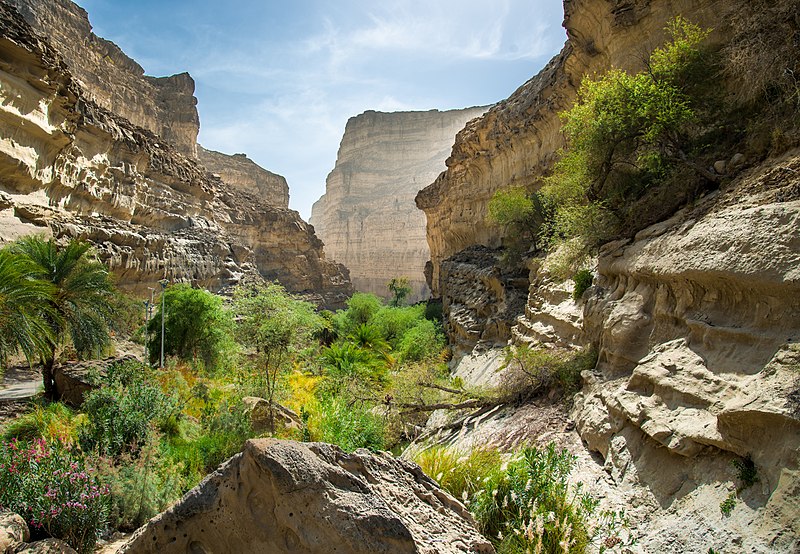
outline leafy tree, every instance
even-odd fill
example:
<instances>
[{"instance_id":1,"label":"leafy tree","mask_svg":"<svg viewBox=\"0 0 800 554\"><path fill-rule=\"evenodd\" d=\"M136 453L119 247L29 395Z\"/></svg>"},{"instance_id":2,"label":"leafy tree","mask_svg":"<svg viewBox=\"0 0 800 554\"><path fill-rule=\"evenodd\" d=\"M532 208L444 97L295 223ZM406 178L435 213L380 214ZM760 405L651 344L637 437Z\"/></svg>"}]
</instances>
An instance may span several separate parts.
<instances>
[{"instance_id":1,"label":"leafy tree","mask_svg":"<svg viewBox=\"0 0 800 554\"><path fill-rule=\"evenodd\" d=\"M710 74L709 55L700 47L709 32L678 17L668 27L672 40L652 53L647 61L647 70L633 75L615 69L596 79L584 79L578 92L578 101L562 115L568 147L541 191L556 207L550 230L558 238L581 237L589 244L601 242L613 236L613 227L626 218L625 210L651 186L678 166L686 167L707 180L716 181L717 177L691 158L689 148L699 135L710 105L705 87Z\"/></svg>"},{"instance_id":2,"label":"leafy tree","mask_svg":"<svg viewBox=\"0 0 800 554\"><path fill-rule=\"evenodd\" d=\"M538 192L529 193L524 187L514 187L512 188L499 190L493 196L488 205L488 219L504 228L512 248L521 249L523 242L531 245L534 250L538 250L542 228L552 215L552 207L547 198Z\"/></svg>"},{"instance_id":3,"label":"leafy tree","mask_svg":"<svg viewBox=\"0 0 800 554\"><path fill-rule=\"evenodd\" d=\"M53 338L49 322L52 315L47 310L53 290L50 284L35 278L36 268L28 259L12 252L7 247L0 251L0 360L5 361L8 356L20 349L29 361L39 353L47 350Z\"/></svg>"},{"instance_id":4,"label":"leafy tree","mask_svg":"<svg viewBox=\"0 0 800 554\"><path fill-rule=\"evenodd\" d=\"M396 278L392 278L387 284L387 286L392 295L390 305L394 307L399 307L405 305L405 298L410 294L412 290L407 277L398 277Z\"/></svg>"},{"instance_id":5,"label":"leafy tree","mask_svg":"<svg viewBox=\"0 0 800 554\"><path fill-rule=\"evenodd\" d=\"M193 288L187 284L177 284L168 287L164 292L163 303L165 311L164 355L173 355L187 362L201 362L206 369L217 368L231 352L233 345L232 339L233 323L230 313L224 308L222 298L207 291ZM158 302L157 312L148 325L148 332L152 338L149 342L149 357L151 363L159 362L161 347L162 302Z\"/></svg>"},{"instance_id":6,"label":"leafy tree","mask_svg":"<svg viewBox=\"0 0 800 554\"><path fill-rule=\"evenodd\" d=\"M43 379L46 396L53 398L56 392L53 380L53 368L58 347L68 341L74 346L79 355L97 355L109 344L109 324L112 314L110 301L114 288L106 268L90 256L90 244L74 240L61 247L52 239L46 240L41 236L30 236L21 239L13 245L13 251L27 259L33 271L30 275L48 284L51 289L51 296L43 307L42 316L47 322L49 329L41 355L43 359Z\"/></svg>"},{"instance_id":7,"label":"leafy tree","mask_svg":"<svg viewBox=\"0 0 800 554\"><path fill-rule=\"evenodd\" d=\"M339 322L340 332L348 333L361 325L368 323L376 312L381 308L383 304L380 298L373 294L356 292L347 302L347 309L340 312Z\"/></svg>"},{"instance_id":8,"label":"leafy tree","mask_svg":"<svg viewBox=\"0 0 800 554\"><path fill-rule=\"evenodd\" d=\"M315 336L319 334L320 329L326 327L326 320L318 314L312 304L293 298L283 287L276 283L271 283L264 285L238 288L234 294L234 308L237 318L237 336L242 343L254 349L258 363L263 369L267 399L270 405L270 425L274 430L274 415L272 406L279 381L283 373L288 366L287 362Z\"/></svg>"}]
</instances>

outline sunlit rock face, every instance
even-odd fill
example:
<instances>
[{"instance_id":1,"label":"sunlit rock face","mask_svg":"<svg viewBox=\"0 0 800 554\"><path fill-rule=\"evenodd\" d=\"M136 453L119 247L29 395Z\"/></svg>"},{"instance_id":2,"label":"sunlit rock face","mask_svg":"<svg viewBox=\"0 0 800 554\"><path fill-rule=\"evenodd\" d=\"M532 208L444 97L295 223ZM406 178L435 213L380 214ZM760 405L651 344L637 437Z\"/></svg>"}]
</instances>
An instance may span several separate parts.
<instances>
[{"instance_id":1,"label":"sunlit rock face","mask_svg":"<svg viewBox=\"0 0 800 554\"><path fill-rule=\"evenodd\" d=\"M107 80L132 95L126 113L136 119L136 103L141 96L102 68L120 65L129 58L100 57L94 70L101 75L89 88L73 76L67 60L49 41L69 42L64 51L80 57L71 27L85 21L85 12L64 2L31 2L29 13L43 16L40 26L61 24L62 28L52 37L40 35L8 4L0 4L0 236L5 241L36 231L61 238L77 237L93 242L101 259L109 265L122 288L145 295L161 279L188 282L217 291L238 283L245 276L278 280L291 291L303 293L318 303L333 307L340 305L352 290L344 268L325 259L320 241L296 212L269 203L257 186L250 188L238 181L228 185L181 151L179 135L177 145L96 102ZM106 103L123 93L111 88ZM141 86L149 80L129 78ZM179 88L182 77L169 80ZM83 46L91 51L92 41Z\"/></svg>"},{"instance_id":2,"label":"sunlit rock face","mask_svg":"<svg viewBox=\"0 0 800 554\"><path fill-rule=\"evenodd\" d=\"M425 216L414 205L414 196L443 170L457 133L467 121L484 113L486 108L479 107L460 110L386 113L370 111L349 119L341 143L336 164L327 179L325 194L314 205L310 221L324 244L326 255L348 267L356 290L388 296L387 282L394 277L406 276L413 290L410 300L415 301L427 297L428 291L423 272L429 253L425 233Z\"/></svg>"},{"instance_id":3,"label":"sunlit rock face","mask_svg":"<svg viewBox=\"0 0 800 554\"><path fill-rule=\"evenodd\" d=\"M200 163L212 173L216 175L228 186L235 189L257 194L264 202L277 207L288 208L289 200L289 189L286 179L282 176L271 172L259 166L242 153L230 155L206 149L198 145L197 150Z\"/></svg>"}]
</instances>

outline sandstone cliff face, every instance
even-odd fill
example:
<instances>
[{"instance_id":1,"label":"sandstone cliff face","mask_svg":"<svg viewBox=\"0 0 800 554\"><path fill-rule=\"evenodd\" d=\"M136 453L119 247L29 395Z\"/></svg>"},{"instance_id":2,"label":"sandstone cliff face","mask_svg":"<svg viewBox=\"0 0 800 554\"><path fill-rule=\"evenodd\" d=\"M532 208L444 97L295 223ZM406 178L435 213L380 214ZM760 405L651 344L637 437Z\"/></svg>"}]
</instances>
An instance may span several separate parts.
<instances>
[{"instance_id":1,"label":"sandstone cliff face","mask_svg":"<svg viewBox=\"0 0 800 554\"><path fill-rule=\"evenodd\" d=\"M440 296L439 268L443 260L472 245L501 246L502 231L486 222L488 202L496 191L502 188L535 183L549 170L563 144L559 114L572 103L583 75L601 73L612 67L640 70L644 54L664 42L666 22L679 13L697 24L716 29L712 39L723 37L725 32L725 13L733 12L743 0L698 2L693 0L664 1L648 0L566 0L565 5L565 25L569 38L563 50L538 74L522 86L506 100L499 102L482 117L471 121L457 136L444 173L416 196L416 204L427 215L427 238L430 248L432 265L431 286L434 296Z\"/></svg>"},{"instance_id":2,"label":"sandstone cliff face","mask_svg":"<svg viewBox=\"0 0 800 554\"><path fill-rule=\"evenodd\" d=\"M232 188L174 149L167 141L96 104L70 73L62 57L9 6L0 3L0 96L0 209L0 237L7 241L32 232L45 232L60 237L80 237L94 243L102 260L108 263L122 287L143 294L161 278L191 282L215 291L232 284L248 273L279 280L291 291L307 293L322 304L340 305L351 289L344 268L325 260L321 243L296 212L263 204L258 192Z\"/></svg>"},{"instance_id":3,"label":"sandstone cliff face","mask_svg":"<svg viewBox=\"0 0 800 554\"><path fill-rule=\"evenodd\" d=\"M218 176L226 186L239 190L256 194L266 203L277 207L288 208L289 202L289 188L285 178L260 167L244 154L229 155L206 149L198 144L197 151L199 160L202 165L212 173Z\"/></svg>"},{"instance_id":4,"label":"sandstone cliff face","mask_svg":"<svg viewBox=\"0 0 800 554\"><path fill-rule=\"evenodd\" d=\"M371 454L363 449L347 455L337 447L325 444L260 439L248 441L243 452L230 459L170 509L156 517L138 531L121 549L122 553L250 552L290 553L418 553L422 554L491 553L495 550L476 530L470 514L459 502L443 491L415 465L387 454Z\"/></svg>"},{"instance_id":5,"label":"sandstone cliff face","mask_svg":"<svg viewBox=\"0 0 800 554\"><path fill-rule=\"evenodd\" d=\"M63 58L73 77L81 84L86 96L102 107L129 120L134 125L147 129L173 145L184 155L196 157L196 141L199 130L199 121L194 94L194 81L188 73L159 78L144 76L144 70L113 43L94 35L86 11L69 0L8 0L25 18L35 31L46 37Z\"/></svg>"},{"instance_id":6,"label":"sandstone cliff face","mask_svg":"<svg viewBox=\"0 0 800 554\"><path fill-rule=\"evenodd\" d=\"M484 113L487 108L469 108L464 110L386 113L368 111L348 121L338 154L336 165L327 178L325 194L314 205L310 222L324 243L327 255L348 267L353 284L357 290L388 296L387 283L393 277L408 276L413 291L408 300L415 301L427 297L428 291L423 270L429 255L425 234L425 217L414 205L413 199L419 189L430 183L442 169L456 134L467 121Z\"/></svg>"}]
</instances>

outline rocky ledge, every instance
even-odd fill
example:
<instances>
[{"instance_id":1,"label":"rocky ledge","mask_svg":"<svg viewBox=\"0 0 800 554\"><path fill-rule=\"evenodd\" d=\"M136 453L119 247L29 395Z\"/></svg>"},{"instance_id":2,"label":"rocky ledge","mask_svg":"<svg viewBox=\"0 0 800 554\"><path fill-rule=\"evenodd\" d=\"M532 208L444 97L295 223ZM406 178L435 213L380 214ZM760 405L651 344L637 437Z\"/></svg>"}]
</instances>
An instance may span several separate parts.
<instances>
[{"instance_id":1,"label":"rocky ledge","mask_svg":"<svg viewBox=\"0 0 800 554\"><path fill-rule=\"evenodd\" d=\"M243 452L231 458L174 506L137 531L119 553L155 554L228 552L381 553L401 554L493 553L495 549L476 530L469 512L459 502L443 491L414 464L385 453L371 454L362 449L350 455L328 444L259 439L247 441Z\"/></svg>"}]
</instances>

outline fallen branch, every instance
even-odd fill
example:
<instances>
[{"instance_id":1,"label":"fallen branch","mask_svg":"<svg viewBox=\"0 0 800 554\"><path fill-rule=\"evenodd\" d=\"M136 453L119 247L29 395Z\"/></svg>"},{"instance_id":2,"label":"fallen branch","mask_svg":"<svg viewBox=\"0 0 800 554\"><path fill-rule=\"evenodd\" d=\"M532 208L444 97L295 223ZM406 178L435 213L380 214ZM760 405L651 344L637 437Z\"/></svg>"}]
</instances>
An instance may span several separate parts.
<instances>
[{"instance_id":1,"label":"fallen branch","mask_svg":"<svg viewBox=\"0 0 800 554\"><path fill-rule=\"evenodd\" d=\"M454 394L466 394L465 390L453 389L444 386L433 383L422 382L418 382L417 385L421 387L435 389Z\"/></svg>"},{"instance_id":2,"label":"fallen branch","mask_svg":"<svg viewBox=\"0 0 800 554\"><path fill-rule=\"evenodd\" d=\"M468 401L456 404L449 403L425 404L398 404L399 408L403 408L401 415L424 412L430 412L441 409L449 410L468 409L483 407L487 405L485 401L474 399Z\"/></svg>"}]
</instances>

